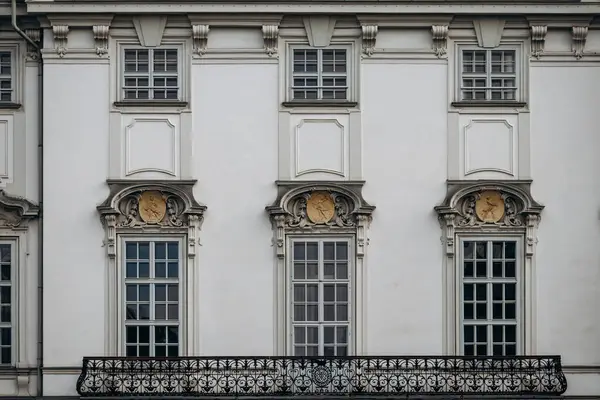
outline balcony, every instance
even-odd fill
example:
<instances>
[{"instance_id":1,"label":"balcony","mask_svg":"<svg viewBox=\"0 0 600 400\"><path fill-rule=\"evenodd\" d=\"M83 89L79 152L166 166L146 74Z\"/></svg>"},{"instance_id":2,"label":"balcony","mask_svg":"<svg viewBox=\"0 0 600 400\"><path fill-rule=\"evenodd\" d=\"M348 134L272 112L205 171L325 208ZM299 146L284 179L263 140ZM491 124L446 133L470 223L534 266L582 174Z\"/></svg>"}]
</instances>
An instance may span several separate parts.
<instances>
[{"instance_id":1,"label":"balcony","mask_svg":"<svg viewBox=\"0 0 600 400\"><path fill-rule=\"evenodd\" d=\"M562 369L560 356L484 357L429 356L421 357L376 356L352 356L348 357L195 357L149 358L113 357L84 358L82 372L77 382L77 392L85 398L188 397L237 398L249 397L274 398L368 398L405 399L443 396L464 397L499 396L504 399L525 396L543 398L558 396L566 391L567 383Z\"/></svg>"}]
</instances>

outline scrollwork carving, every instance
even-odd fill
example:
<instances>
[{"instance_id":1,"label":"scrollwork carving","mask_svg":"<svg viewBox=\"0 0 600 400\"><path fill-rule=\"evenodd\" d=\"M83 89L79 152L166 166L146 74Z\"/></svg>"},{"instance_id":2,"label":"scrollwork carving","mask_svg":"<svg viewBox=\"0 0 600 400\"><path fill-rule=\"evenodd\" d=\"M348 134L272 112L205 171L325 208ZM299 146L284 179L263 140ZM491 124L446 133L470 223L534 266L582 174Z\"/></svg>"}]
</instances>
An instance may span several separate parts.
<instances>
[{"instance_id":1,"label":"scrollwork carving","mask_svg":"<svg viewBox=\"0 0 600 400\"><path fill-rule=\"evenodd\" d=\"M171 183L146 182L134 184L124 181L110 181L111 193L109 197L98 209L102 217L103 225L107 222L106 216L110 215L116 229L168 229L187 228L192 225L198 225L203 219L203 214L206 207L195 201L193 197L192 190L195 181L179 181Z\"/></svg>"},{"instance_id":2,"label":"scrollwork carving","mask_svg":"<svg viewBox=\"0 0 600 400\"><path fill-rule=\"evenodd\" d=\"M29 220L39 217L39 207L35 204L21 197L8 194L3 190L0 190L0 228L8 228L12 229L19 228L26 228Z\"/></svg>"},{"instance_id":3,"label":"scrollwork carving","mask_svg":"<svg viewBox=\"0 0 600 400\"><path fill-rule=\"evenodd\" d=\"M508 183L504 182L472 183L465 182L455 183L449 183L448 194L443 203L435 208L439 216L440 224L444 232L443 238L446 245L446 252L450 254L454 253L454 240L455 233L466 232L504 232L514 230L522 232L527 231L532 237L536 234L529 227L532 220L538 221L543 207L532 199L529 188L531 184L528 180Z\"/></svg>"},{"instance_id":4,"label":"scrollwork carving","mask_svg":"<svg viewBox=\"0 0 600 400\"><path fill-rule=\"evenodd\" d=\"M294 188L280 187L280 193L275 203L267 208L267 212L270 214L273 226L273 244L277 249L278 258L284 257L285 251L285 235L289 233L295 234L300 233L348 233L356 235L357 245L357 255L361 257L368 242L367 232L371 219L371 215L375 207L368 204L360 194L362 184L351 184L346 187L339 184L331 184L317 183L304 185L296 183Z\"/></svg>"}]
</instances>

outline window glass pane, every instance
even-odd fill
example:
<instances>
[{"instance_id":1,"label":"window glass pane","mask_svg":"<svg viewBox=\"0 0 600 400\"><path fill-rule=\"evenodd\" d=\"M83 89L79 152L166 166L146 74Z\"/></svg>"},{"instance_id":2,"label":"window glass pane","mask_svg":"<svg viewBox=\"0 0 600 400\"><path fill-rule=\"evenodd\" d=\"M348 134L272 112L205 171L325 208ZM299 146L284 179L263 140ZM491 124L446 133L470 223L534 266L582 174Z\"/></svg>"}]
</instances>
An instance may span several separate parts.
<instances>
[{"instance_id":1,"label":"window glass pane","mask_svg":"<svg viewBox=\"0 0 600 400\"><path fill-rule=\"evenodd\" d=\"M292 292L290 296L292 303L292 338L294 355L323 355L330 354L334 355L347 354L348 346L348 335L351 313L349 275L349 267L350 257L347 241L326 240L326 241L293 242L292 247L293 251L291 265ZM309 248L314 245L314 249Z\"/></svg>"},{"instance_id":2,"label":"window glass pane","mask_svg":"<svg viewBox=\"0 0 600 400\"><path fill-rule=\"evenodd\" d=\"M179 241L144 241L140 242L132 241L126 241L125 246L123 279L125 279L124 294L125 306L125 351L126 355L147 356L165 356L171 354L177 355L179 350L178 335L178 326L180 307L178 284L179 268Z\"/></svg>"},{"instance_id":3,"label":"window glass pane","mask_svg":"<svg viewBox=\"0 0 600 400\"><path fill-rule=\"evenodd\" d=\"M516 298L518 281L517 277L516 240L503 240L486 241L463 241L462 266L462 324L461 331L464 355L515 355L517 350L517 333L518 327L516 319L518 303Z\"/></svg>"}]
</instances>

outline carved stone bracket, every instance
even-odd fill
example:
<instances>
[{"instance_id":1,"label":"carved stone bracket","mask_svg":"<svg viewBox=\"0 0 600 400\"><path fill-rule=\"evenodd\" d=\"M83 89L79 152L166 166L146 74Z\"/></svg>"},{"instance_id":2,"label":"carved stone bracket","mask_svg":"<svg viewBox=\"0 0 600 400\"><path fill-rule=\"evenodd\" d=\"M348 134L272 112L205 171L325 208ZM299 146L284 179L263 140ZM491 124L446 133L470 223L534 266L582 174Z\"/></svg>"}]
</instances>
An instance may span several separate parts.
<instances>
[{"instance_id":1,"label":"carved stone bracket","mask_svg":"<svg viewBox=\"0 0 600 400\"><path fill-rule=\"evenodd\" d=\"M153 181L135 182L120 180L108 180L110 193L107 199L97 208L101 216L101 221L106 231L106 239L105 243L109 257L114 257L116 253L116 237L118 232L129 233L141 232L162 233L188 233L188 255L193 256L195 252L195 246L198 241L197 236L202 224L204 212L207 208L195 200L193 194L193 187L196 181Z\"/></svg>"},{"instance_id":2,"label":"carved stone bracket","mask_svg":"<svg viewBox=\"0 0 600 400\"><path fill-rule=\"evenodd\" d=\"M514 181L508 182L494 181L478 182L450 181L448 185L448 190L446 198L442 204L435 207L444 234L442 240L445 245L446 254L450 256L455 254L455 233L503 233L520 232L525 233L527 255L533 255L536 241L536 230L543 206L534 201L530 193L530 187L531 181Z\"/></svg>"},{"instance_id":3,"label":"carved stone bracket","mask_svg":"<svg viewBox=\"0 0 600 400\"><path fill-rule=\"evenodd\" d=\"M572 48L574 55L576 59L581 59L583 56L588 33L588 26L572 26Z\"/></svg>"},{"instance_id":4,"label":"carved stone bracket","mask_svg":"<svg viewBox=\"0 0 600 400\"><path fill-rule=\"evenodd\" d=\"M531 56L538 60L544 51L546 35L547 35L547 25L537 25L535 26L531 26Z\"/></svg>"},{"instance_id":5,"label":"carved stone bracket","mask_svg":"<svg viewBox=\"0 0 600 400\"><path fill-rule=\"evenodd\" d=\"M264 48L267 55L270 57L278 53L278 49L279 25L263 25L262 28L264 44Z\"/></svg>"},{"instance_id":6,"label":"carved stone bracket","mask_svg":"<svg viewBox=\"0 0 600 400\"><path fill-rule=\"evenodd\" d=\"M29 221L38 217L40 209L37 205L22 197L8 194L4 190L0 190L0 228L5 228L14 229L21 228L26 229Z\"/></svg>"},{"instance_id":7,"label":"carved stone bracket","mask_svg":"<svg viewBox=\"0 0 600 400\"><path fill-rule=\"evenodd\" d=\"M54 41L55 49L59 57L64 57L67 51L67 40L69 29L68 25L56 25L52 27L53 29Z\"/></svg>"},{"instance_id":8,"label":"carved stone bracket","mask_svg":"<svg viewBox=\"0 0 600 400\"><path fill-rule=\"evenodd\" d=\"M209 25L192 25L193 50L193 53L197 56L201 56L205 54L207 49L208 35L210 30Z\"/></svg>"},{"instance_id":9,"label":"carved stone bracket","mask_svg":"<svg viewBox=\"0 0 600 400\"><path fill-rule=\"evenodd\" d=\"M96 52L99 57L105 56L108 52L109 27L110 26L104 25L97 25L93 27L93 33L95 44Z\"/></svg>"},{"instance_id":10,"label":"carved stone bracket","mask_svg":"<svg viewBox=\"0 0 600 400\"><path fill-rule=\"evenodd\" d=\"M277 256L282 259L285 255L285 234L301 234L312 233L316 234L329 233L349 233L356 234L357 249L356 253L358 257L364 256L365 248L368 243L367 231L375 207L370 205L363 199L361 194L362 182L327 183L323 182L278 182L279 192L277 200L270 206L266 208L271 218L274 230L273 243L277 250Z\"/></svg>"},{"instance_id":11,"label":"carved stone bracket","mask_svg":"<svg viewBox=\"0 0 600 400\"><path fill-rule=\"evenodd\" d=\"M40 55L39 51L35 47L28 43L27 44L26 59L30 61L39 61ZM30 38L37 44L39 45L41 41L41 33L40 29L25 29L25 34Z\"/></svg>"},{"instance_id":12,"label":"carved stone bracket","mask_svg":"<svg viewBox=\"0 0 600 400\"><path fill-rule=\"evenodd\" d=\"M375 49L376 43L376 38L378 31L378 25L362 25L362 48L365 55L369 57L373 55Z\"/></svg>"},{"instance_id":13,"label":"carved stone bracket","mask_svg":"<svg viewBox=\"0 0 600 400\"><path fill-rule=\"evenodd\" d=\"M449 29L448 25L432 25L432 34L433 48L434 52L438 58L444 57L447 53L447 45L448 33Z\"/></svg>"}]
</instances>

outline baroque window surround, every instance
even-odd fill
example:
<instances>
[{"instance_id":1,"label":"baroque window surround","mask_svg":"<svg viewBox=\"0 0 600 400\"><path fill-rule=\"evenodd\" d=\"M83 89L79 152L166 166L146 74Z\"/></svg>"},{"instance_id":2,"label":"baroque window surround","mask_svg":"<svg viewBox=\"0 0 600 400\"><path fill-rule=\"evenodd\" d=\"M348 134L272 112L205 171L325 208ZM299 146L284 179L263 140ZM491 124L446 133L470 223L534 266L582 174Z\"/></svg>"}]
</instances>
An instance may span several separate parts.
<instances>
[{"instance_id":1,"label":"baroque window surround","mask_svg":"<svg viewBox=\"0 0 600 400\"><path fill-rule=\"evenodd\" d=\"M109 58L116 61L111 63L110 74L111 81L110 90L110 100L116 110L124 108L132 112L136 111L147 112L146 107L154 107L179 112L189 109L191 77L190 73L192 41L192 32L190 22L184 23L169 19L163 16L151 16L146 18L134 18L132 26L124 21L114 20L111 25L110 34L108 41L108 50ZM122 88L123 54L125 48L150 48L150 47L159 49L164 48L178 48L179 85L180 89L179 100L122 100ZM140 36L142 29L145 34ZM159 44L152 43L152 39ZM140 32L136 29L140 27Z\"/></svg>"},{"instance_id":2,"label":"baroque window surround","mask_svg":"<svg viewBox=\"0 0 600 400\"><path fill-rule=\"evenodd\" d=\"M14 275L15 279L12 286L15 293L11 294L14 300L13 323L13 367L18 373L14 375L20 395L26 395L29 381L28 374L24 372L20 373L19 369L29 370L33 365L29 352L33 344L27 342L26 332L33 327L28 327L27 311L30 307L29 302L35 302L36 293L32 293L30 289L35 288L31 279L34 274L26 272L36 271L36 259L30 256L32 244L32 235L38 230L36 225L34 230L29 229L39 215L39 206L21 197L8 194L4 190L0 190L0 238L4 241L10 241L14 243L14 255L17 261Z\"/></svg>"},{"instance_id":3,"label":"baroque window surround","mask_svg":"<svg viewBox=\"0 0 600 400\"><path fill-rule=\"evenodd\" d=\"M175 238L184 238L182 265L184 272L180 285L188 297L182 300L187 306L185 322L181 336L181 355L199 355L198 309L196 308L198 291L197 278L198 261L195 256L200 242L199 236L206 206L197 202L192 194L196 180L162 181L145 181L107 180L111 192L104 202L97 207L105 233L104 245L107 251L107 275L105 329L105 354L114 356L124 354L122 335L123 335L119 285L121 261L119 240L124 237ZM156 219L149 219L141 207L147 194L158 194L160 204Z\"/></svg>"},{"instance_id":4,"label":"baroque window surround","mask_svg":"<svg viewBox=\"0 0 600 400\"><path fill-rule=\"evenodd\" d=\"M526 108L528 102L529 72L529 47L530 31L525 29L515 29L507 25L506 20L496 19L480 20L476 19L468 22L453 23L449 30L448 37L448 50L449 54L448 71L448 101L452 108L463 108L470 107L487 108L492 110L501 108L503 112ZM461 101L460 89L462 66L460 65L462 49L501 50L516 50L517 101L510 100L506 101Z\"/></svg>"},{"instance_id":5,"label":"baroque window surround","mask_svg":"<svg viewBox=\"0 0 600 400\"><path fill-rule=\"evenodd\" d=\"M360 70L361 44L361 31L358 27L354 29L338 27L338 22L335 17L323 16L312 16L301 19L305 29L297 29L283 25L279 28L280 78L280 102L284 108L305 107L312 107L320 109L327 108L353 108L357 106L360 93L360 82L359 78ZM292 60L294 48L309 48L326 49L330 47L335 48L345 48L347 52L347 78L348 92L346 101L325 101L321 100L311 101L292 101L290 88L292 83Z\"/></svg>"},{"instance_id":6,"label":"baroque window surround","mask_svg":"<svg viewBox=\"0 0 600 400\"><path fill-rule=\"evenodd\" d=\"M456 355L460 354L459 313L458 307L461 303L457 291L459 249L457 247L461 239L479 237L488 239L496 237L500 240L508 236L521 238L522 248L521 257L522 281L522 329L525 333L523 344L520 349L522 355L535 354L535 322L533 315L535 308L534 284L535 280L535 252L537 241L537 230L540 219L540 214L544 207L535 201L531 195L531 180L522 180L518 181L448 181L447 195L442 204L435 207L442 231L441 239L444 250L443 276L444 280L444 353ZM501 198L503 212L497 214L498 218L495 222L484 222L477 213L477 202L483 192L493 192Z\"/></svg>"},{"instance_id":7,"label":"baroque window surround","mask_svg":"<svg viewBox=\"0 0 600 400\"><path fill-rule=\"evenodd\" d=\"M23 101L22 94L23 96L23 81L24 77L23 74L25 70L25 46L23 43L15 41L3 41L0 45L0 52L10 52L11 56L11 75L12 95L10 101L0 101L0 109L20 109Z\"/></svg>"},{"instance_id":8,"label":"baroque window surround","mask_svg":"<svg viewBox=\"0 0 600 400\"><path fill-rule=\"evenodd\" d=\"M289 319L288 311L287 268L286 264L289 260L288 245L291 238L309 239L313 237L321 239L325 237L335 238L340 237L352 238L354 273L353 299L354 307L352 315L353 321L351 328L353 347L349 353L357 355L364 354L365 341L364 336L365 329L364 306L365 297L364 292L365 262L368 243L368 230L375 207L365 201L361 193L364 182L301 182L277 181L278 195L274 203L266 208L272 222L273 234L272 244L275 251L274 269L275 328L274 355L287 356L290 335L288 324ZM314 222L309 215L310 199L316 193L329 198L332 206L327 219Z\"/></svg>"}]
</instances>

